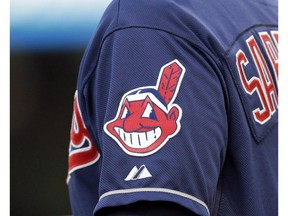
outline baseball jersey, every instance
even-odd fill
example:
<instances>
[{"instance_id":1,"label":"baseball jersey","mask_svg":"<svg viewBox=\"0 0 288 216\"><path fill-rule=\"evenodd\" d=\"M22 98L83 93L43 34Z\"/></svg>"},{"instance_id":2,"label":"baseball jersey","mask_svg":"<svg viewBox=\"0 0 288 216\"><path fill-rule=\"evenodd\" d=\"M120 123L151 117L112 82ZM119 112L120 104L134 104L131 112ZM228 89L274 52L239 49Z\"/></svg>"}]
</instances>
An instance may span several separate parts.
<instances>
[{"instance_id":1,"label":"baseball jersey","mask_svg":"<svg viewBox=\"0 0 288 216\"><path fill-rule=\"evenodd\" d=\"M184 207L196 215L247 216L270 216L278 214L277 181L278 171L277 167L278 99L278 59L277 0L219 0L215 1L201 0L114 0L106 10L86 50L81 63L75 96L69 152L69 171L67 180L73 215L96 215L101 209L127 205L141 201L165 201L174 203Z\"/></svg>"}]
</instances>

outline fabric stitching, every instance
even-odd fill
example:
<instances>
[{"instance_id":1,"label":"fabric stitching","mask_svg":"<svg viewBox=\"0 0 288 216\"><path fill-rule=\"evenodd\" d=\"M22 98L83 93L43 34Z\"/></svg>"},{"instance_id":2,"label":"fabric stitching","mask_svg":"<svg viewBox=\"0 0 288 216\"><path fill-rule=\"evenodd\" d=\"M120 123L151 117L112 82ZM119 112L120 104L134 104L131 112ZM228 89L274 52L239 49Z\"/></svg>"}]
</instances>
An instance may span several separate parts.
<instances>
[{"instance_id":1,"label":"fabric stitching","mask_svg":"<svg viewBox=\"0 0 288 216\"><path fill-rule=\"evenodd\" d=\"M180 196L184 198L186 198L198 203L199 204L203 206L207 211L208 215L210 215L210 212L206 203L194 196L178 191L170 189L162 188L133 188L131 189L123 189L111 191L105 193L100 196L99 200L100 202L100 200L112 195L125 194L135 193L144 192L152 192L167 193Z\"/></svg>"}]
</instances>

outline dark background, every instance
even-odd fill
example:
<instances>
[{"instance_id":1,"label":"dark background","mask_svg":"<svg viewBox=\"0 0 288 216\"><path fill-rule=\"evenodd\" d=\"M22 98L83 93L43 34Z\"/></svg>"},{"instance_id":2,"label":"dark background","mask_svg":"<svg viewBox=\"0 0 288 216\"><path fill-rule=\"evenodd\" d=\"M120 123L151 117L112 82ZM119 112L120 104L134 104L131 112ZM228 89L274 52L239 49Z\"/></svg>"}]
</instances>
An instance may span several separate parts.
<instances>
[{"instance_id":1,"label":"dark background","mask_svg":"<svg viewBox=\"0 0 288 216\"><path fill-rule=\"evenodd\" d=\"M10 0L10 138L10 216L57 215L71 215L68 190L66 179L68 171L68 151L70 139L70 129L72 117L74 95L76 88L76 83L81 60L86 47L96 28L105 9L112 0L63 0L59 1L43 0Z\"/></svg>"},{"instance_id":2,"label":"dark background","mask_svg":"<svg viewBox=\"0 0 288 216\"><path fill-rule=\"evenodd\" d=\"M66 183L69 137L72 114L72 107L78 70L84 50L80 50L72 52L21 52L11 53L10 58L10 86L11 114L10 119L11 123L10 152L10 209L11 215L64 215L71 214L68 194Z\"/></svg>"}]
</instances>

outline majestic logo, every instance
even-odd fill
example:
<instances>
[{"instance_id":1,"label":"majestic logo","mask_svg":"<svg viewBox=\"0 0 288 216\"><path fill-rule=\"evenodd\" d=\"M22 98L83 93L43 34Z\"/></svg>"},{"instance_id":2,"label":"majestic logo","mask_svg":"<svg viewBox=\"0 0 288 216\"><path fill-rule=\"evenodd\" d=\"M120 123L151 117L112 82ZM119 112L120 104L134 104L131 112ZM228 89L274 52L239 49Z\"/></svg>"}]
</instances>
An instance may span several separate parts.
<instances>
[{"instance_id":1,"label":"majestic logo","mask_svg":"<svg viewBox=\"0 0 288 216\"><path fill-rule=\"evenodd\" d=\"M128 154L134 156L147 156L156 152L166 144L168 140L176 135L180 129L180 120L182 116L182 110L178 105L173 103L178 93L185 72L185 68L177 59L165 65L161 69L156 86L150 86L142 87L129 91L123 96L119 105L118 111L114 119L108 122L104 125L104 129L107 134L116 141L119 146Z\"/></svg>"},{"instance_id":2,"label":"majestic logo","mask_svg":"<svg viewBox=\"0 0 288 216\"><path fill-rule=\"evenodd\" d=\"M141 179L153 177L152 176L151 174L145 165L144 164L138 169L135 165L132 169L128 175L125 179L125 181L128 181Z\"/></svg>"}]
</instances>

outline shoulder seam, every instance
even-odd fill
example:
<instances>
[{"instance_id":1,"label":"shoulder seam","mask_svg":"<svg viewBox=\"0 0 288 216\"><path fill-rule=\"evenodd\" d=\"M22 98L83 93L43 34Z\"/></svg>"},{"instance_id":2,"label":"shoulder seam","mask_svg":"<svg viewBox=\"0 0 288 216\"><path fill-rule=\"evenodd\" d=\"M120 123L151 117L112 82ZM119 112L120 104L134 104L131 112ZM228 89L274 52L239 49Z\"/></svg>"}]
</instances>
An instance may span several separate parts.
<instances>
[{"instance_id":1,"label":"shoulder seam","mask_svg":"<svg viewBox=\"0 0 288 216\"><path fill-rule=\"evenodd\" d=\"M84 79L83 78L82 88L85 88L85 86L89 80L98 63L100 54L102 49L102 47L107 38L113 34L120 31L128 29L147 29L159 31L164 32L166 33L182 39L192 44L197 48L211 57L215 62L218 67L221 68L222 66L220 61L219 58L212 54L205 46L201 44L197 44L194 42L182 36L166 30L155 27L147 26L132 26L124 27L119 26L109 32L104 36L102 41L101 42L100 48L97 54L97 60L95 64L95 65L92 66L90 71L89 71ZM117 17L117 21L118 23L118 19Z\"/></svg>"}]
</instances>

